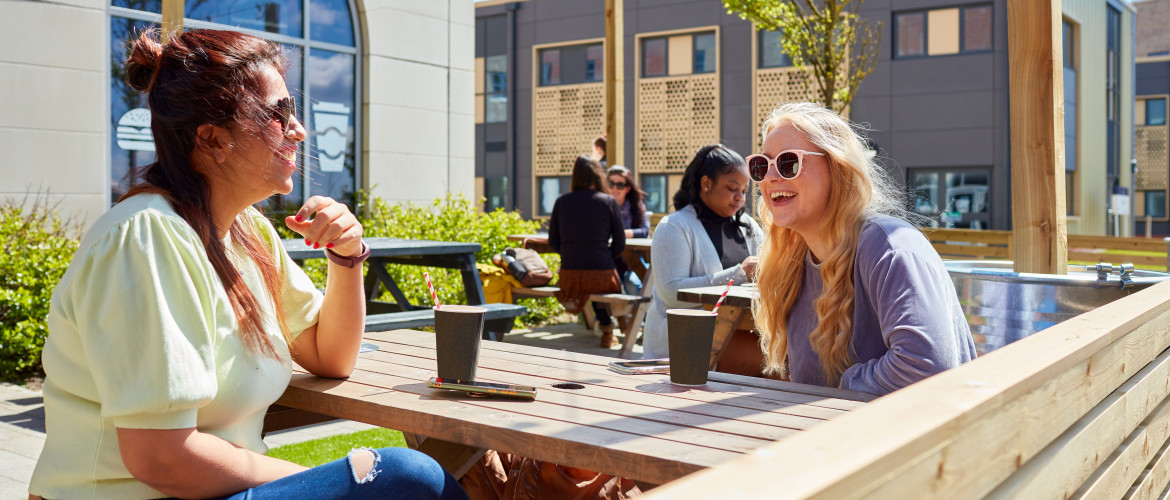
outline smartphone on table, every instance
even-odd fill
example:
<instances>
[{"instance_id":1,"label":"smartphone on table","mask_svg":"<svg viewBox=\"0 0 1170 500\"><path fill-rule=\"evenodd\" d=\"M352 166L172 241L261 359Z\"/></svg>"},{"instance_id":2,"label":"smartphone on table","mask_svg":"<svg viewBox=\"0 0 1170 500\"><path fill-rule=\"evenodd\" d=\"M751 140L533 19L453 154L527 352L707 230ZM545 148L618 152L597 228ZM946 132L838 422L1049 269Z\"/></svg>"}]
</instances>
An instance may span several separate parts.
<instances>
[{"instance_id":1,"label":"smartphone on table","mask_svg":"<svg viewBox=\"0 0 1170 500\"><path fill-rule=\"evenodd\" d=\"M660 358L658 359L630 360L615 361L608 364L609 369L616 372L624 374L664 374L669 373L669 358Z\"/></svg>"},{"instance_id":2,"label":"smartphone on table","mask_svg":"<svg viewBox=\"0 0 1170 500\"><path fill-rule=\"evenodd\" d=\"M473 394L502 396L529 399L536 399L536 387L484 382L469 380L446 379L432 376L427 382L427 386L431 388L455 390L467 392Z\"/></svg>"}]
</instances>

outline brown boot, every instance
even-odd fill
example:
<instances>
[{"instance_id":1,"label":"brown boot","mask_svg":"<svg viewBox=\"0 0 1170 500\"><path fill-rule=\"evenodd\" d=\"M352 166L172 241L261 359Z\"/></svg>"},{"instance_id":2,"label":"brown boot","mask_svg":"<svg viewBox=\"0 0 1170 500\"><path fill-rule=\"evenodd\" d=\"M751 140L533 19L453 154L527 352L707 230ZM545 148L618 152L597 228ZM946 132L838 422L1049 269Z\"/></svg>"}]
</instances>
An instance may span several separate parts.
<instances>
[{"instance_id":1,"label":"brown boot","mask_svg":"<svg viewBox=\"0 0 1170 500\"><path fill-rule=\"evenodd\" d=\"M614 338L614 324L608 325L600 325L600 329L602 333L600 343L600 347L606 348L608 349L616 346L620 343Z\"/></svg>"}]
</instances>

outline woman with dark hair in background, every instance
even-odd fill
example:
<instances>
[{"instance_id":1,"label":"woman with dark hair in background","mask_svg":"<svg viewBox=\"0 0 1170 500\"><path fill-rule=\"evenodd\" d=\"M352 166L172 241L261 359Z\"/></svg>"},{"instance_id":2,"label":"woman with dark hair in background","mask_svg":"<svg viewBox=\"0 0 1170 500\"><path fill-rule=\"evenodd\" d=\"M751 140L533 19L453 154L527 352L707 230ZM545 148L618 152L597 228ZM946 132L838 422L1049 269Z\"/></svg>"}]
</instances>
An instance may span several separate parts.
<instances>
[{"instance_id":1,"label":"woman with dark hair in background","mask_svg":"<svg viewBox=\"0 0 1170 500\"><path fill-rule=\"evenodd\" d=\"M555 202L549 225L549 247L561 255L557 297L569 313L577 313L583 308L590 295L597 293L618 293L622 289L614 263L620 257L625 245L625 233L621 218L621 211L613 197L602 192L604 184L600 165L592 158L583 155L576 158L571 177L571 192L561 195ZM594 303L593 307L602 333L601 346L609 348L617 344L613 334L613 321L604 306Z\"/></svg>"},{"instance_id":2,"label":"woman with dark hair in background","mask_svg":"<svg viewBox=\"0 0 1170 500\"><path fill-rule=\"evenodd\" d=\"M29 485L32 498L208 498L467 498L461 487L428 456L402 448L353 450L347 458L311 469L268 456L260 434L267 408L286 390L294 361L312 374L341 378L353 371L364 325L365 307L361 264L369 255L359 222L345 205L324 197L313 197L283 222L330 259L324 295L288 256L273 225L253 205L275 194L292 192L299 143L307 136L282 76L287 64L277 44L232 31L190 30L161 45L154 30L143 33L132 41L126 65L127 84L148 94L158 161L144 169L130 191L89 229L52 298L48 322L51 333L43 351L46 441Z\"/></svg>"},{"instance_id":3,"label":"woman with dark hair in background","mask_svg":"<svg viewBox=\"0 0 1170 500\"><path fill-rule=\"evenodd\" d=\"M757 260L756 255L764 234L753 218L744 213L750 180L744 159L733 150L719 144L702 147L686 169L679 189L672 200L676 211L661 220L656 228L651 250L653 298L644 327L644 359L663 358L669 356L666 309L693 308L700 304L678 301L677 296L679 289L726 284L733 279L738 283L744 283L753 275Z\"/></svg>"},{"instance_id":4,"label":"woman with dark hair in background","mask_svg":"<svg viewBox=\"0 0 1170 500\"><path fill-rule=\"evenodd\" d=\"M602 169L606 168L607 164L607 139L605 135L597 137L593 140L591 157L598 162Z\"/></svg>"},{"instance_id":5,"label":"woman with dark hair in background","mask_svg":"<svg viewBox=\"0 0 1170 500\"><path fill-rule=\"evenodd\" d=\"M607 176L609 191L621 209L624 230L626 238L647 238L650 233L650 225L649 216L644 203L645 194L638 186L628 169L620 165L614 165L608 169ZM642 283L638 276L630 270L623 258L619 257L615 261L625 293L632 295L640 295L642 288Z\"/></svg>"}]
</instances>

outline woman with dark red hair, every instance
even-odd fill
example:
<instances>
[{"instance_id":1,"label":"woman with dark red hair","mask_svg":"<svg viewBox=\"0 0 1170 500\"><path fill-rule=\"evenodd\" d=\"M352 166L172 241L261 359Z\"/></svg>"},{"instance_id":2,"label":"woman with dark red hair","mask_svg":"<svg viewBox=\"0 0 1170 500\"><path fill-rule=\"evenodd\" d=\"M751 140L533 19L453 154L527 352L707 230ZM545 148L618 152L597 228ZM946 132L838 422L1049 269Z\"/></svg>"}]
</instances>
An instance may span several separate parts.
<instances>
[{"instance_id":1,"label":"woman with dark red hair","mask_svg":"<svg viewBox=\"0 0 1170 500\"><path fill-rule=\"evenodd\" d=\"M407 449L355 450L345 459L310 469L268 456L260 434L266 409L281 395L290 380L292 362L321 377L346 377L354 370L366 310L360 263L369 255L359 222L345 205L324 197L312 197L284 223L330 259L327 287L323 295L285 252L275 228L253 205L277 193L291 192L299 144L306 136L283 78L285 61L278 45L236 32L193 29L160 46L156 32L145 32L132 42L125 66L128 84L148 94L158 161L140 172L129 193L90 228L53 295L48 321L51 333L43 352L46 442L29 486L33 497L85 498L467 498L461 487L429 457Z\"/></svg>"}]
</instances>

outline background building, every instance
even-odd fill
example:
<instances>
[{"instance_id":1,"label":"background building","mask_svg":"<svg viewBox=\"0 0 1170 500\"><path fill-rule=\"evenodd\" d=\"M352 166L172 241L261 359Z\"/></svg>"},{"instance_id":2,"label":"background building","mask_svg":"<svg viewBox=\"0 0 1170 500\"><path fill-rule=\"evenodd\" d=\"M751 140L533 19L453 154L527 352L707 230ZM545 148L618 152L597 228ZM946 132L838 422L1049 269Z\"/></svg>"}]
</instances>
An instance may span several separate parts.
<instances>
[{"instance_id":1,"label":"background building","mask_svg":"<svg viewBox=\"0 0 1170 500\"><path fill-rule=\"evenodd\" d=\"M281 201L298 204L308 195L324 194L345 200L361 189L391 201L428 202L449 192L474 196L473 101L473 0L185 0L185 28L238 29L283 44L292 62L287 77L309 136L302 150L301 163L307 174L292 195ZM0 11L0 87L8 97L0 101L0 147L7 151L0 178L0 198L22 198L27 192L50 191L65 212L93 221L125 190L124 176L130 169L151 163L154 155L144 97L121 82L122 43L132 32L160 22L161 0L68 0L60 2L3 2Z\"/></svg>"},{"instance_id":2,"label":"background building","mask_svg":"<svg viewBox=\"0 0 1170 500\"><path fill-rule=\"evenodd\" d=\"M1170 96L1170 29L1170 0L1153 0L1134 3L1138 15L1136 25L1136 82L1135 125L1136 192L1135 201L1135 234L1145 234L1148 220L1150 235L1170 235L1167 205L1167 192L1170 182L1170 127L1167 123L1167 101Z\"/></svg>"},{"instance_id":3,"label":"background building","mask_svg":"<svg viewBox=\"0 0 1170 500\"><path fill-rule=\"evenodd\" d=\"M982 2L871 0L863 5L862 15L883 23L882 43L875 71L864 80L849 112L851 120L871 126L870 137L885 168L917 193L914 209L955 227L1006 229L1011 228L1008 75L1006 0ZM745 154L758 150L760 125L769 110L780 101L806 99L816 87L805 71L795 69L777 47L776 34L755 30L749 22L727 14L719 0L625 0L624 49L626 158L608 160L634 169L654 211L665 211L686 163L701 145L720 141ZM569 0L489 1L476 4L476 189L487 198L486 207L515 208L532 217L546 216L555 197L567 189L571 158L588 151L589 141L604 131L604 23L602 3ZM1066 171L1069 232L1100 235L1111 229L1110 195L1131 185L1132 129L1132 103L1133 10L1115 0L1065 0L1062 32L1065 47ZM1129 233L1128 214L1117 229Z\"/></svg>"}]
</instances>

